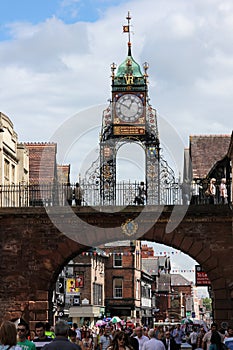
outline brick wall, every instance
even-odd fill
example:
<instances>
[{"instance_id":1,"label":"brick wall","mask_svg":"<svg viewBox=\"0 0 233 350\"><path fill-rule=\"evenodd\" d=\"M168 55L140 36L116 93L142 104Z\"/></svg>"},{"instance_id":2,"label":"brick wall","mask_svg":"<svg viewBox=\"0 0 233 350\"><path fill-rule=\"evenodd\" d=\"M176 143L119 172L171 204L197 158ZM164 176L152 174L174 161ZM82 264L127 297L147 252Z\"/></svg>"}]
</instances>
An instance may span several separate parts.
<instances>
[{"instance_id":1,"label":"brick wall","mask_svg":"<svg viewBox=\"0 0 233 350\"><path fill-rule=\"evenodd\" d=\"M56 215L56 226L60 221L59 229L52 224L44 208L0 208L0 255L1 259L0 280L0 319L10 319L22 316L32 322L42 319L46 320L51 307L48 301L48 293L55 287L55 282L62 267L75 256L88 248L82 244L74 241L60 232L62 227L66 227L73 219L74 213L70 214L70 209L62 208L57 208ZM179 249L192 257L204 268L212 284L214 299L213 303L214 309L214 316L216 321L230 321L233 317L233 302L231 293L233 281L232 209L227 206L219 206L194 206L190 207L181 223L170 233L166 233L166 226L172 212L173 207L165 207L158 220L154 223L149 206L145 224L148 231L141 237L136 232L134 238L161 243ZM122 235L120 231L121 223L140 212L140 208L127 208L123 211L109 215L90 208L74 208L75 213L83 220L69 227L69 235L75 237L89 231L88 239L93 247L103 243L112 241L117 231ZM130 269L133 262L133 255L125 257ZM140 232L144 232L143 228L144 222L140 220ZM100 232L95 228L99 227L106 227ZM151 217L151 228L148 229L148 223ZM106 228L115 226L115 230ZM127 297L132 292L126 291ZM127 280L127 273L124 272L124 276ZM111 294L111 284L108 290Z\"/></svg>"}]
</instances>

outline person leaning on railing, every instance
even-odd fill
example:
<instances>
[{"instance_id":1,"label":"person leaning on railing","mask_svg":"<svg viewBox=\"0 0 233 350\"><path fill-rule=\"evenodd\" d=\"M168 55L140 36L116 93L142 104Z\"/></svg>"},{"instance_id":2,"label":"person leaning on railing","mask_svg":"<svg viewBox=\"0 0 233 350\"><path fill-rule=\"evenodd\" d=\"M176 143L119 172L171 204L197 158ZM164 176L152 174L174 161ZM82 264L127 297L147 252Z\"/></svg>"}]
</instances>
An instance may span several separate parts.
<instances>
[{"instance_id":1,"label":"person leaning on railing","mask_svg":"<svg viewBox=\"0 0 233 350\"><path fill-rule=\"evenodd\" d=\"M76 206L80 206L82 202L83 192L81 188L79 183L77 181L74 191L74 197Z\"/></svg>"}]
</instances>

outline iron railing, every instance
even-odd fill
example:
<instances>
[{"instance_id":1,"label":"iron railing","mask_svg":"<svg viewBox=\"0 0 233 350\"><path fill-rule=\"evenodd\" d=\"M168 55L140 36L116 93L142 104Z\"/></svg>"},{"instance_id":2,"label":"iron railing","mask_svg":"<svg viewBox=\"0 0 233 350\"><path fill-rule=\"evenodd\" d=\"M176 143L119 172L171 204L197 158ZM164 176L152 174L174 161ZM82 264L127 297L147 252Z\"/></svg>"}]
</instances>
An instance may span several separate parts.
<instances>
[{"instance_id":1,"label":"iron railing","mask_svg":"<svg viewBox=\"0 0 233 350\"><path fill-rule=\"evenodd\" d=\"M69 205L67 199L68 188L66 184L50 184L31 184L27 185L23 184L15 185L0 185L0 207L20 207L43 206L64 206ZM122 182L116 184L116 191L114 201L108 201L102 198L100 193L99 184L89 184L81 183L82 195L81 206L93 206L112 205L121 206L136 205L135 198L138 194L139 182ZM200 204L208 204L209 200L205 195L203 190L201 190L198 197L190 197L185 204L182 194L182 187L177 182L164 186L162 191L160 191L159 202L154 204L165 205ZM217 192L216 204L220 203L219 193ZM72 201L72 205L75 205L75 199L73 195ZM228 203L231 203L231 197L229 193ZM73 191L76 185L71 185ZM145 198L144 205L147 204ZM229 189L231 188L229 184Z\"/></svg>"}]
</instances>

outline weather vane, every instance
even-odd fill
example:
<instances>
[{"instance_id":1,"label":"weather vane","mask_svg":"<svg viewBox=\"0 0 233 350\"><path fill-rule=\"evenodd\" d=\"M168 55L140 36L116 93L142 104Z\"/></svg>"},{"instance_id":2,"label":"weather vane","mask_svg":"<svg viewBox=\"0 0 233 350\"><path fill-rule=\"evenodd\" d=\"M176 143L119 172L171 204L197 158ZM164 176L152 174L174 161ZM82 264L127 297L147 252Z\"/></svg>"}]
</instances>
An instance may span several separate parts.
<instances>
[{"instance_id":1,"label":"weather vane","mask_svg":"<svg viewBox=\"0 0 233 350\"><path fill-rule=\"evenodd\" d=\"M123 31L124 33L128 33L128 44L131 45L130 38L130 22L131 18L130 13L128 10L128 14L126 18L128 22L128 23L127 25L123 25Z\"/></svg>"}]
</instances>

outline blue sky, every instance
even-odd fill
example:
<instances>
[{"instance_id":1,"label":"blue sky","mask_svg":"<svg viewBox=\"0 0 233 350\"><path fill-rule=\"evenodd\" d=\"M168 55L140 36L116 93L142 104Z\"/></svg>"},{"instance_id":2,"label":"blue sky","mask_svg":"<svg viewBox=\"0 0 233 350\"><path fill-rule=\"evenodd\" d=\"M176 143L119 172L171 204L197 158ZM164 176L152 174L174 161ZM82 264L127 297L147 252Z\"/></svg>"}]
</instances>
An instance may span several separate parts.
<instances>
[{"instance_id":1,"label":"blue sky","mask_svg":"<svg viewBox=\"0 0 233 350\"><path fill-rule=\"evenodd\" d=\"M0 26L0 40L5 40L10 39L10 34L8 30L8 25L17 22L29 22L33 24L38 24L49 18L54 17L61 19L64 23L69 24L79 21L89 22L93 22L99 19L103 15L105 10L110 6L117 6L124 2L124 0L104 0L100 1L96 0L44 0L12 0L4 1L4 0L0 2L0 17L1 21Z\"/></svg>"},{"instance_id":2,"label":"blue sky","mask_svg":"<svg viewBox=\"0 0 233 350\"><path fill-rule=\"evenodd\" d=\"M60 1L51 0L45 1L47 0L34 0L36 1L22 0L19 1L15 0L9 0L7 1L2 1L0 4L1 24L6 24L10 22L23 21L29 21L35 24L42 21L47 18L56 15L57 9L59 5Z\"/></svg>"}]
</instances>

